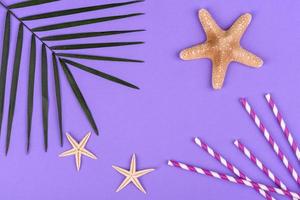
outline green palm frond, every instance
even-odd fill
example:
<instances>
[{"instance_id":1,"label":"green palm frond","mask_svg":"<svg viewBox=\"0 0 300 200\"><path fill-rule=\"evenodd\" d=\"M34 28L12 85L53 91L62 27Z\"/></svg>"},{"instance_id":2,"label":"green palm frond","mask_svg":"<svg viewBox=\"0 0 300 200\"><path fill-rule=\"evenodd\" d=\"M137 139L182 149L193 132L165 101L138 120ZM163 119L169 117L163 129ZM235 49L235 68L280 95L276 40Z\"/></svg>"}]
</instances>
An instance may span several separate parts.
<instances>
[{"instance_id":1,"label":"green palm frond","mask_svg":"<svg viewBox=\"0 0 300 200\"><path fill-rule=\"evenodd\" d=\"M106 36L119 34L123 34L128 33L146 31L142 29L137 29L139 30L130 30L112 31L94 32L88 32L71 34L67 34L48 36L42 37L41 40L46 41L53 41L66 40L82 38L94 37L101 36Z\"/></svg>"},{"instance_id":2,"label":"green palm frond","mask_svg":"<svg viewBox=\"0 0 300 200\"><path fill-rule=\"evenodd\" d=\"M0 133L1 131L3 117L4 103L5 92L6 84L7 69L9 52L10 32L10 13L8 12L7 11L5 23L5 28L3 41L2 54L1 66L0 79L0 91L1 89L0 96Z\"/></svg>"},{"instance_id":3,"label":"green palm frond","mask_svg":"<svg viewBox=\"0 0 300 200\"><path fill-rule=\"evenodd\" d=\"M10 143L11 133L14 115L16 99L18 82L20 66L22 49L23 45L23 26L21 23L19 26L17 40L14 62L13 67L13 71L11 85L10 95L10 99L8 115L7 127L6 144L6 154L7 154L9 149Z\"/></svg>"},{"instance_id":4,"label":"green palm frond","mask_svg":"<svg viewBox=\"0 0 300 200\"><path fill-rule=\"evenodd\" d=\"M44 139L44 143L45 151L47 151L48 147L48 113L49 108L48 91L48 72L47 55L46 48L45 44L42 44L42 52L41 59L42 57L41 66L41 72L42 76L41 80L42 90L42 109L43 121Z\"/></svg>"},{"instance_id":5,"label":"green palm frond","mask_svg":"<svg viewBox=\"0 0 300 200\"><path fill-rule=\"evenodd\" d=\"M31 40L30 58L29 67L28 84L28 88L27 107L27 152L29 152L30 142L31 130L32 122L33 104L34 86L36 62L36 42L35 37L36 36L32 35Z\"/></svg>"},{"instance_id":6,"label":"green palm frond","mask_svg":"<svg viewBox=\"0 0 300 200\"><path fill-rule=\"evenodd\" d=\"M61 59L63 62L71 65L82 70L98 76L107 80L109 80L113 82L118 83L125 86L135 89L139 89L138 87L130 83L118 78L94 69L86 66L82 64L69 60L65 59Z\"/></svg>"},{"instance_id":7,"label":"green palm frond","mask_svg":"<svg viewBox=\"0 0 300 200\"><path fill-rule=\"evenodd\" d=\"M62 114L61 97L60 81L58 67L57 63L56 56L53 52L52 54L53 70L55 83L56 101L57 105L57 109L59 124L60 137L60 141L61 147L63 144L63 136L62 119Z\"/></svg>"},{"instance_id":8,"label":"green palm frond","mask_svg":"<svg viewBox=\"0 0 300 200\"><path fill-rule=\"evenodd\" d=\"M122 62L145 62L141 60L130 59L124 58L111 57L105 56L98 56L92 55L80 54L64 53L58 53L55 55L63 57L76 58L80 59L95 60L109 61Z\"/></svg>"},{"instance_id":9,"label":"green palm frond","mask_svg":"<svg viewBox=\"0 0 300 200\"><path fill-rule=\"evenodd\" d=\"M64 45L60 45L49 47L53 50L67 50L82 49L99 48L111 47L124 46L131 45L142 44L145 42L141 42L140 41L136 42L119 42L101 43L88 43L82 44Z\"/></svg>"},{"instance_id":10,"label":"green palm frond","mask_svg":"<svg viewBox=\"0 0 300 200\"><path fill-rule=\"evenodd\" d=\"M74 78L71 72L63 60L60 59L60 62L64 72L67 78L68 82L74 93L80 105L88 119L93 129L98 136L99 133L98 128L93 117L89 108Z\"/></svg>"},{"instance_id":11,"label":"green palm frond","mask_svg":"<svg viewBox=\"0 0 300 200\"><path fill-rule=\"evenodd\" d=\"M20 17L15 14L15 9L30 8L39 5L50 3L54 4L59 0L52 0L26 1L14 4L8 6L0 0L0 5L7 10L5 20L2 49L2 53L0 77L0 132L2 126L7 72L8 64L11 34L11 19L19 21L19 26L15 51L10 90L6 137L6 154L8 153L10 145L17 94L20 66L28 67L27 102L27 143L26 148L29 153L30 147L32 120L34 105L34 87L37 55L40 55L41 61L41 77L40 77L42 105L42 115L44 142L44 148L47 152L48 144L49 90L49 85L48 70L53 70L58 121L60 144L63 145L63 121L60 74L59 71L62 70L71 89L91 126L96 134L99 134L98 128L91 111L68 65L79 69L85 72L92 74L109 81L114 82L127 87L138 89L136 85L116 77L71 60L72 58L79 59L104 61L123 62L142 63L142 60L109 56L93 55L77 53L68 53L68 50L77 50L97 48L116 47L144 44L142 41L123 41L113 42L109 41L100 43L87 43L83 40L93 37L97 37L126 34L144 31L144 29L112 30L106 30L94 32L77 32L68 34L48 35L48 31L68 28L70 31L74 27L117 20L123 20L145 14L139 12L120 15L114 15L102 17L96 17L89 19L83 19L63 22L31 28L24 22L39 20L48 19L77 14L130 5L136 3L143 2L143 0L135 0L70 9L66 9ZM29 58L29 64L25 65L21 65L21 57L24 56L23 44L24 36L23 37L24 28L31 32L31 38ZM51 41L59 41L72 40L79 39L79 43L60 44L52 46L46 42ZM47 36L39 37L38 32L45 32ZM48 68L48 59L52 59L52 67ZM37 48L37 42L42 43L41 48ZM47 58L47 52L51 52L51 58Z\"/></svg>"},{"instance_id":12,"label":"green palm frond","mask_svg":"<svg viewBox=\"0 0 300 200\"><path fill-rule=\"evenodd\" d=\"M63 16L81 13L98 10L105 9L122 6L136 3L141 2L143 2L140 0L136 0L138 1L131 1L119 3L106 4L94 6L86 7L81 8L64 10L51 12L40 14L28 16L20 18L20 19L24 21L28 20L32 20L49 18Z\"/></svg>"},{"instance_id":13,"label":"green palm frond","mask_svg":"<svg viewBox=\"0 0 300 200\"><path fill-rule=\"evenodd\" d=\"M42 0L36 1L38 0L34 0L30 1L27 1L18 3L8 6L9 9L22 8L31 6L43 4L53 2L58 1L60 0Z\"/></svg>"},{"instance_id":14,"label":"green palm frond","mask_svg":"<svg viewBox=\"0 0 300 200\"><path fill-rule=\"evenodd\" d=\"M145 13L131 13L133 14L121 15L112 16L96 18L91 19L74 21L61 23L48 25L44 26L37 27L32 29L32 31L37 32L41 32L46 31L55 30L73 27L84 25L86 25L96 23L110 21L115 20L132 17L142 15Z\"/></svg>"}]
</instances>

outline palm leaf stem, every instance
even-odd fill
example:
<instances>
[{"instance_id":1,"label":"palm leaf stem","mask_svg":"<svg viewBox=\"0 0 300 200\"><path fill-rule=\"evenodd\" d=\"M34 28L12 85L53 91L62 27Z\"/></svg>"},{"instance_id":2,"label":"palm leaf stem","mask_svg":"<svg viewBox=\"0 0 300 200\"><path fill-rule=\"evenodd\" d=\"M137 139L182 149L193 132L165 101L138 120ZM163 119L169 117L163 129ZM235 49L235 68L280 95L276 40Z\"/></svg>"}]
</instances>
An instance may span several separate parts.
<instances>
[{"instance_id":1,"label":"palm leaf stem","mask_svg":"<svg viewBox=\"0 0 300 200\"><path fill-rule=\"evenodd\" d=\"M37 39L49 49L53 52L55 53L55 52L51 50L49 46L48 47L47 43L43 42L43 41L36 33L32 31L32 29L25 24L15 13L11 11L11 9L0 0L0 5L6 9L9 13L23 25L23 27L30 31Z\"/></svg>"}]
</instances>

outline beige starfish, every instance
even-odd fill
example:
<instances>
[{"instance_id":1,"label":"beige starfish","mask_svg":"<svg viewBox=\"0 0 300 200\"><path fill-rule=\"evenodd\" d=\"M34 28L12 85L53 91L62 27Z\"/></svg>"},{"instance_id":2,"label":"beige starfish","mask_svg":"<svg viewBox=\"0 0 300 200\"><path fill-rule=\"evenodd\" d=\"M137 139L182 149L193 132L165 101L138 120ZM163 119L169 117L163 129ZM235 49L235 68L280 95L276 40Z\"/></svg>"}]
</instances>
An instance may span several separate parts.
<instances>
[{"instance_id":1,"label":"beige starfish","mask_svg":"<svg viewBox=\"0 0 300 200\"><path fill-rule=\"evenodd\" d=\"M93 159L97 159L97 157L92 153L86 149L85 148L86 145L89 138L91 134L91 132L90 132L85 135L85 136L79 143L68 133L66 133L68 141L69 141L73 148L64 152L59 155L59 157L64 157L68 156L75 155L76 165L77 171L81 170L80 169L81 163L81 156L84 155Z\"/></svg>"},{"instance_id":2,"label":"beige starfish","mask_svg":"<svg viewBox=\"0 0 300 200\"><path fill-rule=\"evenodd\" d=\"M222 88L226 73L229 64L234 61L253 67L257 68L262 66L263 62L260 58L255 55L244 49L240 45L240 41L251 20L251 14L247 13L239 17L229 29L225 31L218 26L207 10L201 9L199 12L200 21L206 34L206 40L204 43L193 46L184 50L180 52L180 58L184 60L188 60L204 58L208 58L212 60L212 84L214 89L220 89Z\"/></svg>"},{"instance_id":3,"label":"beige starfish","mask_svg":"<svg viewBox=\"0 0 300 200\"><path fill-rule=\"evenodd\" d=\"M153 169L148 169L137 171L136 170L136 161L135 154L133 154L132 157L129 171L116 166L112 166L113 168L126 177L120 185L116 191L117 192L118 192L128 185L131 182L141 191L144 193L146 193L146 192L139 181L138 178L155 170Z\"/></svg>"}]
</instances>

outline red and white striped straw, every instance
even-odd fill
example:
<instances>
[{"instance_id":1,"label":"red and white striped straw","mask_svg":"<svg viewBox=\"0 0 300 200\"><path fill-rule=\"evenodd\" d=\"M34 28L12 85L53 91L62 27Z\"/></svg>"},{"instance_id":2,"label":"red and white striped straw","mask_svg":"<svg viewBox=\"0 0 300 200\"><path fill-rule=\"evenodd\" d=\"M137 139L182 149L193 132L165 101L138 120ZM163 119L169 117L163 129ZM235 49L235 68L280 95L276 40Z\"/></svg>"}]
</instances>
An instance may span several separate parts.
<instances>
[{"instance_id":1,"label":"red and white striped straw","mask_svg":"<svg viewBox=\"0 0 300 200\"><path fill-rule=\"evenodd\" d=\"M273 181L276 185L285 190L288 190L286 186L278 177L274 175L274 173L270 170L254 155L244 144L237 140L235 140L234 143L235 146L250 160L262 171Z\"/></svg>"},{"instance_id":2,"label":"red and white striped straw","mask_svg":"<svg viewBox=\"0 0 300 200\"><path fill-rule=\"evenodd\" d=\"M232 164L225 159L224 157L214 150L209 146L202 140L196 137L194 140L196 144L204 150L218 161L224 166L232 172L237 176L243 179L250 180L248 181L252 180L249 178L242 172ZM274 199L272 196L263 190L255 188L254 189L258 192L264 197L269 200L270 199Z\"/></svg>"},{"instance_id":3,"label":"red and white striped straw","mask_svg":"<svg viewBox=\"0 0 300 200\"><path fill-rule=\"evenodd\" d=\"M295 155L298 160L299 162L300 160L300 151L298 145L294 139L292 134L289 130L286 124L286 123L283 118L271 96L269 93L265 95L265 97L269 105L273 112L273 113L277 120L287 140Z\"/></svg>"},{"instance_id":4,"label":"red and white striped straw","mask_svg":"<svg viewBox=\"0 0 300 200\"><path fill-rule=\"evenodd\" d=\"M300 183L300 179L298 174L294 168L290 163L287 158L280 149L278 145L274 140L257 115L245 98L242 98L241 101L242 104L245 109L257 126L262 134L263 134L265 138L271 146L278 157L279 157L283 164L288 170L294 179L299 185Z\"/></svg>"},{"instance_id":5,"label":"red and white striped straw","mask_svg":"<svg viewBox=\"0 0 300 200\"><path fill-rule=\"evenodd\" d=\"M168 163L169 166L175 167L189 171L200 174L208 176L238 184L241 184L250 187L260 189L271 192L274 192L278 194L287 196L292 197L298 199L300 199L300 194L295 192L293 192L270 186L265 185L263 184L248 180L240 178L236 178L223 173L212 171L198 167L197 167L183 163L177 161L171 160L169 160Z\"/></svg>"}]
</instances>

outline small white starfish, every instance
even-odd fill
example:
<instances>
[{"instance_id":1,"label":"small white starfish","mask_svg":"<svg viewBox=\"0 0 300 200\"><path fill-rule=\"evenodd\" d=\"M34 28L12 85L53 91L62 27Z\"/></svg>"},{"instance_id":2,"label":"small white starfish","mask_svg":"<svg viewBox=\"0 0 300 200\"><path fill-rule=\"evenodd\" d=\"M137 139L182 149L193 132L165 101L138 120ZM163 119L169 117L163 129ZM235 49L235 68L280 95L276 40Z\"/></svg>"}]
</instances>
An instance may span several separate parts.
<instances>
[{"instance_id":1,"label":"small white starfish","mask_svg":"<svg viewBox=\"0 0 300 200\"><path fill-rule=\"evenodd\" d=\"M116 166L112 166L113 168L126 177L122 183L120 185L116 191L117 192L118 192L128 185L131 182L141 191L144 193L146 193L146 192L141 184L138 179L140 177L153 171L155 170L153 169L148 169L137 171L136 170L136 161L135 154L133 154L132 157L129 171L122 168Z\"/></svg>"},{"instance_id":2,"label":"small white starfish","mask_svg":"<svg viewBox=\"0 0 300 200\"><path fill-rule=\"evenodd\" d=\"M85 148L86 145L91 134L91 132L90 132L85 135L85 136L79 143L68 133L66 133L67 138L73 148L64 152L59 155L59 157L64 157L68 156L75 155L76 163L76 167L78 172L80 170L81 162L81 156L84 155L93 159L97 159L97 157L92 153L86 149Z\"/></svg>"}]
</instances>

